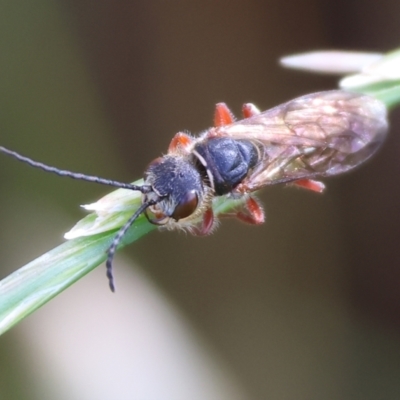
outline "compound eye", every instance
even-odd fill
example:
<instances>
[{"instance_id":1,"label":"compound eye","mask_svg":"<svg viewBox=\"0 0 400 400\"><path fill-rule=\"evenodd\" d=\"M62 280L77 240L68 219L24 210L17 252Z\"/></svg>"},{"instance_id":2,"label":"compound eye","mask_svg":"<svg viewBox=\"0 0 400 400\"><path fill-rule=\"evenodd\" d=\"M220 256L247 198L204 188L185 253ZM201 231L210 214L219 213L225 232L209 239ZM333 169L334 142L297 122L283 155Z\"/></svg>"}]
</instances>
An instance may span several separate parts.
<instances>
[{"instance_id":1,"label":"compound eye","mask_svg":"<svg viewBox=\"0 0 400 400\"><path fill-rule=\"evenodd\" d=\"M198 197L195 191L191 190L193 191L186 192L185 196L183 198L180 202L175 208L173 214L170 216L177 221L181 219L185 218L193 214L197 207L198 203Z\"/></svg>"}]
</instances>

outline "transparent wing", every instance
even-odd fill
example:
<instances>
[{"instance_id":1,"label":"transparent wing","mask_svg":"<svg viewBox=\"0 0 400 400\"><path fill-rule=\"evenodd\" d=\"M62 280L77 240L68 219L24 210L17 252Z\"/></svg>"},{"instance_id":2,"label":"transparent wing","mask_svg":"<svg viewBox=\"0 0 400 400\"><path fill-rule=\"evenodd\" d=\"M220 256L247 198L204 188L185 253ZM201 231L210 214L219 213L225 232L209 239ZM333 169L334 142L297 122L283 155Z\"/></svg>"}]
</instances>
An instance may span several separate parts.
<instances>
[{"instance_id":1,"label":"transparent wing","mask_svg":"<svg viewBox=\"0 0 400 400\"><path fill-rule=\"evenodd\" d=\"M348 171L367 159L374 153L383 141L388 128L386 107L378 100L365 95L341 91L329 91L311 94L293 100L269 110L232 124L213 129L209 134L219 136L228 136L233 138L250 140L258 144L262 154L260 161L241 185L241 190L248 191L256 190L266 185L292 181L303 178L310 178L334 175Z\"/></svg>"}]
</instances>

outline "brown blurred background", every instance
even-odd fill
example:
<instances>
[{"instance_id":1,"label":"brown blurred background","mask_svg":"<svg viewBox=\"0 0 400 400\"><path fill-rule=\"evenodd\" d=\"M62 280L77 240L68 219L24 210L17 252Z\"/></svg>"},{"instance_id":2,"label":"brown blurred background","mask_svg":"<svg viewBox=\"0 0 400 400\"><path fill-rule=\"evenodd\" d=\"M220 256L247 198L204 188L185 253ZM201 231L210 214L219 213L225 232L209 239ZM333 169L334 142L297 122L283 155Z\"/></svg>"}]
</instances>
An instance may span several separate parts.
<instances>
[{"instance_id":1,"label":"brown blurred background","mask_svg":"<svg viewBox=\"0 0 400 400\"><path fill-rule=\"evenodd\" d=\"M119 319L106 316L109 303L122 322L128 320L138 329L137 314L126 311L108 292L103 266L58 298L0 338L0 399L101 399L92 389L69 391L76 382L108 385L101 375L92 376L93 366L78 371L83 359L90 360L95 356L84 353L95 338L101 342L94 361L97 367L112 366L117 375L125 375L134 387L140 376L143 392L126 387L125 394L103 398L128 399L400 399L400 191L397 183L400 172L400 113L392 112L390 137L381 152L370 163L348 175L325 181L329 189L321 196L299 190L276 187L264 190L261 196L267 215L267 223L257 228L226 220L214 235L201 239L178 233L153 233L117 255L117 262L125 256L139 264L131 285L121 286L116 296L135 289L135 277L163 297L184 322L187 336L200 343L196 357L204 351L214 371L202 379L194 367L198 387L177 366L174 378L162 380L171 370L152 367L164 363L166 355L147 343L132 353L132 361L152 359L151 367L130 371L128 365L117 365L124 348L108 353L108 328L118 329ZM0 17L0 143L44 162L64 168L125 181L138 179L149 161L166 151L170 139L179 129L197 133L211 125L214 104L223 100L238 114L243 102L254 102L263 110L305 93L335 88L337 79L285 70L277 65L282 55L321 49L348 49L385 52L400 45L400 1L369 2L360 0L296 1L198 1L168 0L131 1L41 0L2 3ZM77 205L91 202L107 192L104 187L53 177L0 157L0 271L2 277L62 242L62 234L83 215ZM65 348L79 346L74 334L82 347L69 361L72 372L63 387L62 380L67 369L57 358ZM136 313L152 313L145 297L134 300ZM177 339L171 360L188 350ZM175 325L156 318L158 334ZM87 327L82 320L97 315L99 325ZM217 382L218 390L201 392L214 378ZM117 267L116 279L123 280L124 272ZM53 330L62 326L63 337ZM110 389L120 384L113 380Z\"/></svg>"}]
</instances>

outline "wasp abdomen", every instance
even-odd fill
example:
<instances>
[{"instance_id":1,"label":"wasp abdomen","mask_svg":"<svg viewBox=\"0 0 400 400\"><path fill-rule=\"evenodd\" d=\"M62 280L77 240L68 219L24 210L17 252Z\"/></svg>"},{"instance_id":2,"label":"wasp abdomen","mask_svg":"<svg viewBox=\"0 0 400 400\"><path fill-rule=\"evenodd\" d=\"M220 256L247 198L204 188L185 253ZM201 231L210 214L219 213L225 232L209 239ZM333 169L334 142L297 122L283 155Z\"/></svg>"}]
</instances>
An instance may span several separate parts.
<instances>
[{"instance_id":1,"label":"wasp abdomen","mask_svg":"<svg viewBox=\"0 0 400 400\"><path fill-rule=\"evenodd\" d=\"M245 140L236 140L229 138L213 138L198 144L194 148L193 153L204 167L206 171L216 195L223 195L228 193L234 189L247 176L249 172L256 164L259 160L260 155L258 149L251 141Z\"/></svg>"}]
</instances>

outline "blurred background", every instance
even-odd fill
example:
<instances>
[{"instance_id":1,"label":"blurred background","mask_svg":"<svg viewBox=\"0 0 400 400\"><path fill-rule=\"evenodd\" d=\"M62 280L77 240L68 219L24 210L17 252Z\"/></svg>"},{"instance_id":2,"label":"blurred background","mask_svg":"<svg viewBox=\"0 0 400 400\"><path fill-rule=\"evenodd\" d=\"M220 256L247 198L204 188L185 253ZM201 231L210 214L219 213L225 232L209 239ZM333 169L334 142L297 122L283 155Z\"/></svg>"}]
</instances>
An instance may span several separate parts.
<instances>
[{"instance_id":1,"label":"blurred background","mask_svg":"<svg viewBox=\"0 0 400 400\"><path fill-rule=\"evenodd\" d=\"M267 216L265 225L254 227L227 219L213 236L198 238L175 232L154 232L117 254L115 265L118 293L109 293L103 265L0 338L0 399L146 399L400 399L400 190L395 177L400 176L400 112L392 111L389 139L375 158L355 172L325 181L328 189L324 195L284 187L271 187L261 193ZM283 55L321 49L341 49L385 52L400 46L400 1L369 2L360 0L246 1L157 1L22 0L2 2L0 18L0 143L40 161L63 168L129 182L139 178L149 161L166 151L169 141L177 131L199 132L211 126L214 104L224 100L238 116L242 102L253 102L263 110L303 94L335 88L337 79L281 69L277 61ZM72 181L40 172L1 155L0 160L0 272L2 277L63 242L63 234L84 214L78 205L91 203L109 190L94 184Z\"/></svg>"}]
</instances>

